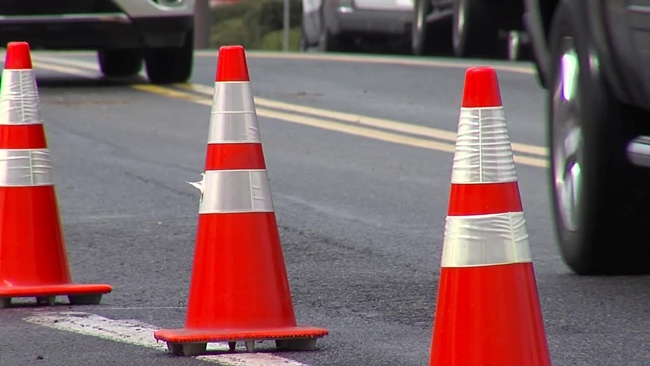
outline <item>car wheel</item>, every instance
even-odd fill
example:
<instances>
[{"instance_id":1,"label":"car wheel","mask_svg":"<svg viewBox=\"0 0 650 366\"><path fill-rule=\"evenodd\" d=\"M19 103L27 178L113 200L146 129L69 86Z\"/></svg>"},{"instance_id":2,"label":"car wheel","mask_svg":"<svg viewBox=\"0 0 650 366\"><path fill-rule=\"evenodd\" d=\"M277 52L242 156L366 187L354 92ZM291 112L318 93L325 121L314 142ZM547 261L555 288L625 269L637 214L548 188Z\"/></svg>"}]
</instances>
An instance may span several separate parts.
<instances>
[{"instance_id":1,"label":"car wheel","mask_svg":"<svg viewBox=\"0 0 650 366\"><path fill-rule=\"evenodd\" d=\"M454 54L458 57L487 57L504 58L508 56L508 46L507 42L499 38L499 24L501 23L499 15L500 7L491 2L487 2L483 0L454 0L453 4L452 29L452 39Z\"/></svg>"},{"instance_id":2,"label":"car wheel","mask_svg":"<svg viewBox=\"0 0 650 366\"><path fill-rule=\"evenodd\" d=\"M301 52L305 52L308 51L309 47L304 30L305 29L301 29L300 41L299 46Z\"/></svg>"},{"instance_id":3,"label":"car wheel","mask_svg":"<svg viewBox=\"0 0 650 366\"><path fill-rule=\"evenodd\" d=\"M532 46L523 35L523 32L512 31L508 33L507 38L508 56L508 60L513 61L533 61L534 56L533 53Z\"/></svg>"},{"instance_id":4,"label":"car wheel","mask_svg":"<svg viewBox=\"0 0 650 366\"><path fill-rule=\"evenodd\" d=\"M323 13L321 11L321 19L320 23L321 27L320 32L318 46L318 50L322 52L341 52L348 50L345 37L341 35L335 35L331 33L328 29Z\"/></svg>"},{"instance_id":5,"label":"car wheel","mask_svg":"<svg viewBox=\"0 0 650 366\"><path fill-rule=\"evenodd\" d=\"M189 31L181 47L160 48L151 48L146 50L145 55L145 61L148 78L151 83L158 84L179 83L186 82L191 76L193 65L193 31Z\"/></svg>"},{"instance_id":6,"label":"car wheel","mask_svg":"<svg viewBox=\"0 0 650 366\"><path fill-rule=\"evenodd\" d=\"M413 20L411 23L411 50L412 54L417 56L430 55L443 55L450 53L451 49L449 39L448 22L443 19L430 24L425 20L432 10L431 0L415 0L413 16Z\"/></svg>"},{"instance_id":7,"label":"car wheel","mask_svg":"<svg viewBox=\"0 0 650 366\"><path fill-rule=\"evenodd\" d=\"M411 35L412 51L413 54L418 56L426 54L430 48L430 37L427 37L428 27L426 20L427 15L431 12L431 4L430 0L416 0L415 2L414 17L412 23Z\"/></svg>"},{"instance_id":8,"label":"car wheel","mask_svg":"<svg viewBox=\"0 0 650 366\"><path fill-rule=\"evenodd\" d=\"M556 232L562 256L566 264L576 273L585 275L646 273L650 267L649 238L649 208L647 171L633 166L627 161L626 152L627 142L634 137L634 110L617 101L608 86L592 48L589 31L582 18L581 1L561 0L553 19L550 36L552 60L548 95L549 117L548 125L551 148L551 167L550 172Z\"/></svg>"},{"instance_id":9,"label":"car wheel","mask_svg":"<svg viewBox=\"0 0 650 366\"><path fill-rule=\"evenodd\" d=\"M139 49L110 49L108 50L98 50L98 60L101 72L106 76L115 77L129 76L138 74L142 68L143 55Z\"/></svg>"}]
</instances>

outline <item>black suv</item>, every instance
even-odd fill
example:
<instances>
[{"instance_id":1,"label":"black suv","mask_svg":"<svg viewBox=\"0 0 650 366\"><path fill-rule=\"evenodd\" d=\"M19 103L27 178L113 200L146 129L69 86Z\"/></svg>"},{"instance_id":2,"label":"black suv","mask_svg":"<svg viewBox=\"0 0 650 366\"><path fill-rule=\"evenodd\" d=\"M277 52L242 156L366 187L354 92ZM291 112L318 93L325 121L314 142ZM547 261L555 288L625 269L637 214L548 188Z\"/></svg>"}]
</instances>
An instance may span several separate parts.
<instances>
[{"instance_id":1,"label":"black suv","mask_svg":"<svg viewBox=\"0 0 650 366\"><path fill-rule=\"evenodd\" d=\"M550 151L550 180L557 237L564 261L578 274L631 274L648 272L650 268L650 184L650 36L650 0L525 0L524 21L532 43L539 81L546 90L548 139Z\"/></svg>"}]
</instances>

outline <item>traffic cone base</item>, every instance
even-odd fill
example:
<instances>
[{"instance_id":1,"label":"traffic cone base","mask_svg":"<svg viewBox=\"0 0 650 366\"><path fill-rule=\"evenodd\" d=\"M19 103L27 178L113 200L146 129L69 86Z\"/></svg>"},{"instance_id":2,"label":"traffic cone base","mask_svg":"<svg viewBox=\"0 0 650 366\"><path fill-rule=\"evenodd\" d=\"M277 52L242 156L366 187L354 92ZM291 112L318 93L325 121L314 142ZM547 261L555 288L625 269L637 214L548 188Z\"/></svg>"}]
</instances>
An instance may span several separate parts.
<instances>
[{"instance_id":1,"label":"traffic cone base","mask_svg":"<svg viewBox=\"0 0 650 366\"><path fill-rule=\"evenodd\" d=\"M35 297L38 304L53 304L56 296L68 296L71 304L100 304L102 294L111 292L111 286L100 284L72 284L67 265L67 259L62 239L60 224L56 216L48 214L57 208L56 194L50 185L29 187L0 187L0 194L4 199L0 205L0 220L7 226L0 231L0 244L16 242L31 243L41 243L53 241L52 250L47 257L38 254L39 247L32 245L3 247L2 254L7 260L0 269L0 278L5 279L0 285L0 307L10 307L13 298L28 297ZM31 217L38 226L39 230L29 230L25 228L22 218ZM46 168L41 175L35 174L36 180L47 184L48 163L39 165L41 169ZM23 257L31 258L32 264L26 267L33 270L26 270L25 264L19 259ZM30 158L34 159L33 151Z\"/></svg>"},{"instance_id":2,"label":"traffic cone base","mask_svg":"<svg viewBox=\"0 0 650 366\"><path fill-rule=\"evenodd\" d=\"M6 59L0 89L0 184L0 300L0 307L12 306L12 299L22 297L35 297L38 304L54 304L57 296L68 296L70 304L98 304L103 294L111 292L113 287L103 284L78 284L72 283L59 213L50 156L40 112L38 89L32 67L29 44L23 42L12 42L7 45Z\"/></svg>"},{"instance_id":3,"label":"traffic cone base","mask_svg":"<svg viewBox=\"0 0 650 366\"><path fill-rule=\"evenodd\" d=\"M211 233L220 232L221 244L198 247L195 253L196 260L194 265L186 325L190 329L198 328L251 329L283 327L295 324L293 310L285 305L291 302L288 282L281 276L285 267L277 264L283 262L283 256L279 246L273 245L279 241L277 233L275 216L272 212L242 213L232 215L216 214L200 214L197 241L211 243ZM266 278L231 276L232 273L262 273L270 275ZM217 267L222 275L209 278L200 274L214 272ZM206 292L205 288L213 288L218 290ZM239 300L234 303L231 299Z\"/></svg>"},{"instance_id":4,"label":"traffic cone base","mask_svg":"<svg viewBox=\"0 0 650 366\"><path fill-rule=\"evenodd\" d=\"M464 268L444 268L440 273L437 308L442 310L437 313L433 338L437 341L431 352L431 365L484 365L489 366L514 365L550 365L546 345L543 321L539 315L537 290L529 285L535 282L533 267L525 262L484 267L479 271L468 271ZM476 309L489 309L496 312L490 315ZM467 291L458 291L458 283L462 285ZM456 344L455 340L463 339L463 345ZM507 319L526 319L523 322ZM460 316L449 316L452 314L463 314Z\"/></svg>"},{"instance_id":5,"label":"traffic cone base","mask_svg":"<svg viewBox=\"0 0 650 366\"><path fill-rule=\"evenodd\" d=\"M112 291L111 286L99 284L95 285L91 284L65 284L63 285L37 286L25 286L0 289L0 308L7 308L17 304L11 301L15 298L22 298L35 297L37 305L54 305L56 301L56 296L67 296L70 305L96 305L101 303L102 295Z\"/></svg>"},{"instance_id":6,"label":"traffic cone base","mask_svg":"<svg viewBox=\"0 0 650 366\"><path fill-rule=\"evenodd\" d=\"M307 351L315 349L317 339L328 335L328 331L322 328L300 325L288 327L268 328L256 330L234 329L221 328L215 329L177 329L171 330L163 329L155 331L154 336L157 340L167 342L168 348L171 352L177 355L192 356L204 353L208 343L217 342L228 342L231 350L234 350L236 341L244 341L248 352L254 352L254 341L275 340L277 347L301 351Z\"/></svg>"},{"instance_id":7,"label":"traffic cone base","mask_svg":"<svg viewBox=\"0 0 650 366\"><path fill-rule=\"evenodd\" d=\"M196 248L195 258L186 325L184 329L161 329L154 332L154 339L167 342L174 353L181 355L193 355L197 352L203 352L203 348L188 344L219 342L274 340L286 348L297 350L312 350L317 339L329 334L326 329L295 324L292 308L286 305L291 303L288 282L284 280L268 281L239 279L228 276L210 278L200 275L219 267L224 273L245 272L273 273L281 270L275 277L283 279L283 256L279 246L273 244L279 242L276 220L270 198L270 188L259 183L267 181L265 173L255 184L259 188L257 212L232 215L214 214L228 208L214 205L218 198L213 196L213 191L208 191L203 195L198 226L197 242L210 242L211 233L222 232L220 245L202 246ZM208 171L205 180L206 184L211 184L214 171ZM242 202L232 190L230 198ZM203 290L212 287L223 291L209 292ZM231 303L229 299L242 299L238 304ZM231 286L233 281L238 282L238 286ZM238 253L251 253L244 257ZM250 191L242 195L250 197ZM255 301L263 297L263 302Z\"/></svg>"}]
</instances>

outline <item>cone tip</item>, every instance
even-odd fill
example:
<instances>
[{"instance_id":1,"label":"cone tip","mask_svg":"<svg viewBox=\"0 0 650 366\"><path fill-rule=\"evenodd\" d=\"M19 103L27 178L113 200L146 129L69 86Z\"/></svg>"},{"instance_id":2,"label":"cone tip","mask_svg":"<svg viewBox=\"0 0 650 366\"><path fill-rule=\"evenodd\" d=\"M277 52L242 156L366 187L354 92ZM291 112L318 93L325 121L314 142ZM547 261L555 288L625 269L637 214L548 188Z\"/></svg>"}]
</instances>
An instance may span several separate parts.
<instances>
[{"instance_id":1,"label":"cone tip","mask_svg":"<svg viewBox=\"0 0 650 366\"><path fill-rule=\"evenodd\" d=\"M32 69L32 63L29 44L26 42L10 42L7 44L5 62L4 69Z\"/></svg>"},{"instance_id":2,"label":"cone tip","mask_svg":"<svg viewBox=\"0 0 650 366\"><path fill-rule=\"evenodd\" d=\"M485 66L478 66L467 69L465 77L465 83L462 103L462 107L467 108L500 107L502 103L497 75L494 68Z\"/></svg>"},{"instance_id":3,"label":"cone tip","mask_svg":"<svg viewBox=\"0 0 650 366\"><path fill-rule=\"evenodd\" d=\"M244 47L238 45L221 46L218 55L216 82L227 82L238 81L242 82L250 81Z\"/></svg>"}]
</instances>

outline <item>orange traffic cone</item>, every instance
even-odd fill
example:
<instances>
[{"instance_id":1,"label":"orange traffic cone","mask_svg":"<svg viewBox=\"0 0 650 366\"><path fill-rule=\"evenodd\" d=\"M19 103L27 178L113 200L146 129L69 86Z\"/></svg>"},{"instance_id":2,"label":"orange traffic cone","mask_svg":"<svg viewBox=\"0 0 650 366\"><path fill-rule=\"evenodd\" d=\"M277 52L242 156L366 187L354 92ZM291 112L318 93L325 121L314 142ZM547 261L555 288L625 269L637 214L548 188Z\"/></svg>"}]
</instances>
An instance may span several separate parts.
<instances>
[{"instance_id":1,"label":"orange traffic cone","mask_svg":"<svg viewBox=\"0 0 650 366\"><path fill-rule=\"evenodd\" d=\"M297 325L295 318L265 162L244 49L240 46L224 46L219 50L214 97L203 180L195 185L201 190L197 236L185 328L172 330L165 329L156 331L153 336L158 340L166 341L170 351L178 355L196 355L205 352L208 342L229 342L230 349L234 350L237 341L244 341L248 351L254 351L255 340L275 340L277 347L299 350L314 349L317 339L328 334L326 329Z\"/></svg>"},{"instance_id":2,"label":"orange traffic cone","mask_svg":"<svg viewBox=\"0 0 650 366\"><path fill-rule=\"evenodd\" d=\"M102 294L113 291L110 285L76 284L72 283L59 215L51 162L43 124L41 119L38 90L33 72L29 44L22 42L12 42L8 44L0 91L0 184L0 307L10 307L12 298L25 297L36 297L38 303L53 305L58 295L67 295L71 304L100 304Z\"/></svg>"},{"instance_id":3,"label":"orange traffic cone","mask_svg":"<svg viewBox=\"0 0 650 366\"><path fill-rule=\"evenodd\" d=\"M550 360L529 246L526 225L521 202L513 157L496 74L493 68L475 67L467 70L452 171L450 199L445 229L439 286L430 359L430 366L471 365L494 366L550 366Z\"/></svg>"}]
</instances>

